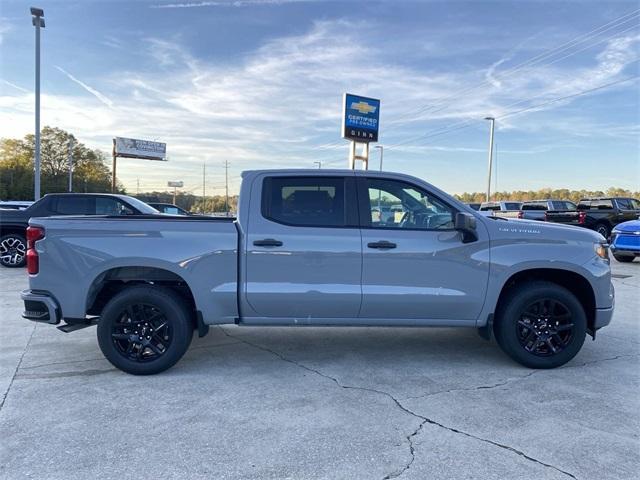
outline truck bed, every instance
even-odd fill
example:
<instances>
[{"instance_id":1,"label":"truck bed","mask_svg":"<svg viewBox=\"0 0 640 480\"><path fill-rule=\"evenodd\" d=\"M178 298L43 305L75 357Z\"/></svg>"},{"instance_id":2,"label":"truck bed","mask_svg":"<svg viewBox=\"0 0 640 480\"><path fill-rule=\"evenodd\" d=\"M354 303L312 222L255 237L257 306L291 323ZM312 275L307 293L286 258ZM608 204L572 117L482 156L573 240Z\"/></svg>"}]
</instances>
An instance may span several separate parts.
<instances>
[{"instance_id":1,"label":"truck bed","mask_svg":"<svg viewBox=\"0 0 640 480\"><path fill-rule=\"evenodd\" d=\"M165 215L131 215L110 217L87 216L32 218L29 225L45 227L45 238L37 243L41 272L31 278L31 289L49 291L65 308L62 317L84 318L88 303L95 297L91 288L115 273L126 281L126 271L140 270L166 272L177 276L191 286L197 308L212 322L232 322L237 315L237 259L238 233L234 218L228 217L169 216ZM60 282L63 278L72 278L74 283Z\"/></svg>"}]
</instances>

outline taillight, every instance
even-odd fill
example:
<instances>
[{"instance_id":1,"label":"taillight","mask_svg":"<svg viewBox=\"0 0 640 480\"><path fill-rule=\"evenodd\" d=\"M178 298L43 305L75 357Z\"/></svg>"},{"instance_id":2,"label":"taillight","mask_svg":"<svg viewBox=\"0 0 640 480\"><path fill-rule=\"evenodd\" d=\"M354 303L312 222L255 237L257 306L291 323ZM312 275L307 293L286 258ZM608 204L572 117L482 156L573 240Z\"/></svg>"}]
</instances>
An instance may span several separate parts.
<instances>
[{"instance_id":1,"label":"taillight","mask_svg":"<svg viewBox=\"0 0 640 480\"><path fill-rule=\"evenodd\" d=\"M519 219L523 219L524 218L523 211L519 211L517 215L518 220Z\"/></svg>"},{"instance_id":2,"label":"taillight","mask_svg":"<svg viewBox=\"0 0 640 480\"><path fill-rule=\"evenodd\" d=\"M584 211L580 211L579 214L578 219L578 223L580 224L584 224L586 219L586 212Z\"/></svg>"},{"instance_id":3,"label":"taillight","mask_svg":"<svg viewBox=\"0 0 640 480\"><path fill-rule=\"evenodd\" d=\"M27 243L27 251L26 255L27 265L27 270L29 274L37 274L39 271L39 261L38 254L35 248L35 242L44 238L45 234L45 231L43 227L29 226L26 231Z\"/></svg>"}]
</instances>

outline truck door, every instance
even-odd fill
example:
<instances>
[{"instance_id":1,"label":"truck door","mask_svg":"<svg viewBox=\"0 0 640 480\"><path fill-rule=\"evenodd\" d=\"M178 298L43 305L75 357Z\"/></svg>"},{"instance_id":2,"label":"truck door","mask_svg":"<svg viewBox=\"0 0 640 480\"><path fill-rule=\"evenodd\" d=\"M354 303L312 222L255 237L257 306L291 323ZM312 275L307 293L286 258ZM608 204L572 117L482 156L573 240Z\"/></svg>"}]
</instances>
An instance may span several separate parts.
<instances>
[{"instance_id":1,"label":"truck door","mask_svg":"<svg viewBox=\"0 0 640 480\"><path fill-rule=\"evenodd\" d=\"M252 189L248 225L245 237L246 253L246 276L245 291L247 303L253 312L242 312L244 317L282 318L301 323L333 318L356 318L360 308L362 255L354 175L292 176L265 175L255 179Z\"/></svg>"},{"instance_id":2,"label":"truck door","mask_svg":"<svg viewBox=\"0 0 640 480\"><path fill-rule=\"evenodd\" d=\"M358 177L358 189L362 227L363 269L362 273L363 297L360 317L374 319L411 319L474 320L479 316L485 299L489 270L487 251L489 247L487 232L478 228L479 240L463 244L460 233L453 229L455 209L421 187L399 180L376 177Z\"/></svg>"}]
</instances>

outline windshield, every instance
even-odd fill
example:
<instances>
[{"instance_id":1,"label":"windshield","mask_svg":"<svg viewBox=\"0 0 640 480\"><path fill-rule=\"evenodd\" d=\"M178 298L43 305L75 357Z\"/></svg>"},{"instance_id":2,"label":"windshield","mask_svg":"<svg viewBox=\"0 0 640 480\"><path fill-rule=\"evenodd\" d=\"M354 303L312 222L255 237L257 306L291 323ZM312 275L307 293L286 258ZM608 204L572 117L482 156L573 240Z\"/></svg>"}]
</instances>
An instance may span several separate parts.
<instances>
[{"instance_id":1,"label":"windshield","mask_svg":"<svg viewBox=\"0 0 640 480\"><path fill-rule=\"evenodd\" d=\"M124 200L139 211L142 214L159 214L160 212L156 209L145 203L133 197L125 197Z\"/></svg>"}]
</instances>

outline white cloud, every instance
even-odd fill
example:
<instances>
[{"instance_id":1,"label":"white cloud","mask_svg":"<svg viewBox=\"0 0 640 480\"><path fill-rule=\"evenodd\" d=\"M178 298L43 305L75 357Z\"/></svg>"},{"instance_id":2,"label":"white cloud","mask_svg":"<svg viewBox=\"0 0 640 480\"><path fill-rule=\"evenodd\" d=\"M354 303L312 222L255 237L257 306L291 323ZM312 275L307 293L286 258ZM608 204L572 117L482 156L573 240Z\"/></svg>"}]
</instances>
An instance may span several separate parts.
<instances>
[{"instance_id":1,"label":"white cloud","mask_svg":"<svg viewBox=\"0 0 640 480\"><path fill-rule=\"evenodd\" d=\"M59 66L56 65L55 68L68 77L72 81L76 83L93 95L99 100L110 108L113 107L113 102L105 95L100 92L94 88L81 81L69 73Z\"/></svg>"},{"instance_id":2,"label":"white cloud","mask_svg":"<svg viewBox=\"0 0 640 480\"><path fill-rule=\"evenodd\" d=\"M252 6L275 5L279 5L293 3L306 3L314 1L322 1L320 0L230 0L226 1L205 1L189 2L169 3L153 5L152 8L168 9L179 8L191 8L214 7L235 7L235 8Z\"/></svg>"},{"instance_id":3,"label":"white cloud","mask_svg":"<svg viewBox=\"0 0 640 480\"><path fill-rule=\"evenodd\" d=\"M3 84L7 85L21 92L25 93L29 93L29 90L28 90L13 83L3 79L1 80L0 80Z\"/></svg>"},{"instance_id":4,"label":"white cloud","mask_svg":"<svg viewBox=\"0 0 640 480\"><path fill-rule=\"evenodd\" d=\"M203 161L210 166L210 181L219 183L225 171L214 167L229 159L235 171L258 166L312 166L314 160L341 166L346 163L346 145L339 138L342 92L351 91L382 99L382 141L391 143L439 129L446 125L481 118L490 113L499 116L511 110L622 78L638 39L614 39L593 58L594 65L563 66L559 64L526 71L502 81L501 89L481 88L443 102L444 108L425 108L456 92L485 82L486 67L465 71L427 71L422 66L397 64L385 45L367 41L378 27L368 22L320 21L304 34L271 39L253 52L226 64L198 60L175 39L146 38L143 45L159 66L154 71L119 71L100 79L100 91L79 80L60 67L55 67L102 102L98 104L81 96L42 94L43 124L58 126L70 130L85 143L108 151L112 137L116 135L155 139L167 142L170 162L150 168L148 162L124 160L118 174L129 185L139 176L149 182L163 183L167 177L175 177L198 189ZM22 91L18 96L0 96L0 111L11 119L2 135L21 136L32 129L33 96ZM502 124L501 128L536 128L519 116ZM484 149L459 145L456 153L483 155ZM422 154L421 140L412 143L418 150L398 150L411 154ZM444 152L447 145L426 146L436 152ZM636 130L620 128L616 135L632 134Z\"/></svg>"}]
</instances>

